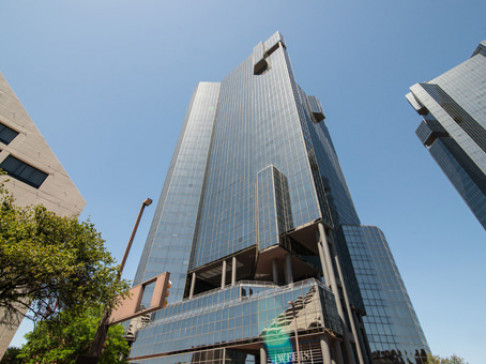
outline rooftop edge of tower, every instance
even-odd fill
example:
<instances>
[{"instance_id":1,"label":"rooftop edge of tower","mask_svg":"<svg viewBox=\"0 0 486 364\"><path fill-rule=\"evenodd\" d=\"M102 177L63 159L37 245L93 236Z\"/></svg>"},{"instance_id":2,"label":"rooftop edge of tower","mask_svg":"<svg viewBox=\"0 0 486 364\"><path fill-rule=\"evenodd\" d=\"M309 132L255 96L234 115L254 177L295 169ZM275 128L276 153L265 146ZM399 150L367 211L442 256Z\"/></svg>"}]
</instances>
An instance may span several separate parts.
<instances>
[{"instance_id":1,"label":"rooftop edge of tower","mask_svg":"<svg viewBox=\"0 0 486 364\"><path fill-rule=\"evenodd\" d=\"M473 57L477 55L477 54L481 54L484 56L486 56L486 39L484 40L478 44L477 48L476 48L471 57Z\"/></svg>"},{"instance_id":2,"label":"rooftop edge of tower","mask_svg":"<svg viewBox=\"0 0 486 364\"><path fill-rule=\"evenodd\" d=\"M253 60L254 74L259 75L263 74L268 68L268 63L265 59L268 57L277 49L281 46L286 49L285 41L283 37L279 31L277 31L264 42L260 41L253 49Z\"/></svg>"}]
</instances>

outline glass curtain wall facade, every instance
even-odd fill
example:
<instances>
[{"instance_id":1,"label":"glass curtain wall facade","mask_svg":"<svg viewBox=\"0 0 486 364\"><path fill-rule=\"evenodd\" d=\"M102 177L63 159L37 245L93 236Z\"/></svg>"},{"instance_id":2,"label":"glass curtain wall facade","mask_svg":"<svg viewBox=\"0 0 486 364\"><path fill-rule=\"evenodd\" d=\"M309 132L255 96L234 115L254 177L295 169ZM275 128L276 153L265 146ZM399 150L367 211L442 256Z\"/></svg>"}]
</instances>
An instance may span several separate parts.
<instances>
[{"instance_id":1,"label":"glass curtain wall facade","mask_svg":"<svg viewBox=\"0 0 486 364\"><path fill-rule=\"evenodd\" d=\"M440 76L428 82L413 85L406 97L410 103L423 119L416 132L420 140L428 150L468 205L482 226L486 229L486 40L478 45L471 58Z\"/></svg>"},{"instance_id":2,"label":"glass curtain wall facade","mask_svg":"<svg viewBox=\"0 0 486 364\"><path fill-rule=\"evenodd\" d=\"M342 225L361 227L324 120L325 116L318 98L306 94L295 81L282 35L278 31L267 40L258 44L251 55L219 83L200 83L194 92L178 143L169 170L136 275L135 284L140 284L165 271L171 272L172 288L168 307L152 314L150 322L138 332L129 359L135 363L292 363L371 363L377 351L395 352L402 362L416 362L412 352L428 349L424 339L419 348L404 347L400 341L411 339L394 330L395 340L382 345L379 329L372 331L378 340L369 340L366 332L368 323L363 320L368 308L355 267L356 254L343 231ZM399 274L380 269L376 274L385 280L399 280ZM391 254L381 260L396 269ZM361 248L369 249L364 237L359 243ZM401 282L402 299L409 298ZM409 300L404 307L414 312ZM420 333L406 332L412 336Z\"/></svg>"},{"instance_id":3,"label":"glass curtain wall facade","mask_svg":"<svg viewBox=\"0 0 486 364\"><path fill-rule=\"evenodd\" d=\"M372 359L374 363L419 363L424 361L429 351L428 345L414 309L383 232L375 226L369 226L343 225L338 232L346 242L353 260L353 264L359 284L366 309L366 314L363 318L363 322L366 329L367 338L372 349Z\"/></svg>"}]
</instances>

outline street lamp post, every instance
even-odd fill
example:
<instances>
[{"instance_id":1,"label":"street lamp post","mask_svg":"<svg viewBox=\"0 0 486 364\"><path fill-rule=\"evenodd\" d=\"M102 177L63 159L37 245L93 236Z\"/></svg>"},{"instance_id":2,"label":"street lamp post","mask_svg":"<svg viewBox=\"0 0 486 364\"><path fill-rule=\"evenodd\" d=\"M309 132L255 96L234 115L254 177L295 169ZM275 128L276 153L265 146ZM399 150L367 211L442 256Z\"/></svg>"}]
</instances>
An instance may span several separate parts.
<instances>
[{"instance_id":1,"label":"street lamp post","mask_svg":"<svg viewBox=\"0 0 486 364\"><path fill-rule=\"evenodd\" d=\"M142 203L141 207L138 214L132 233L127 244L126 249L119 268L119 276L121 277L122 272L124 267L129 253L136 233L145 207L149 206L153 201L149 198L146 198Z\"/></svg>"},{"instance_id":2,"label":"street lamp post","mask_svg":"<svg viewBox=\"0 0 486 364\"><path fill-rule=\"evenodd\" d=\"M295 304L292 300L287 303L291 306L292 310L292 315L295 322L294 323L295 341L296 345L297 357L297 363L300 364L301 364L300 355L300 349L298 333L297 320L296 314L295 311Z\"/></svg>"},{"instance_id":3,"label":"street lamp post","mask_svg":"<svg viewBox=\"0 0 486 364\"><path fill-rule=\"evenodd\" d=\"M106 338L109 327L108 321L112 312L112 308L108 306L105 310L101 319L96 333L91 345L91 347L88 355L79 355L74 364L96 364L100 358ZM145 207L149 206L152 202L151 198L146 198L142 203L135 224L128 242L125 251L122 261L118 270L118 279L120 279L129 253Z\"/></svg>"}]
</instances>

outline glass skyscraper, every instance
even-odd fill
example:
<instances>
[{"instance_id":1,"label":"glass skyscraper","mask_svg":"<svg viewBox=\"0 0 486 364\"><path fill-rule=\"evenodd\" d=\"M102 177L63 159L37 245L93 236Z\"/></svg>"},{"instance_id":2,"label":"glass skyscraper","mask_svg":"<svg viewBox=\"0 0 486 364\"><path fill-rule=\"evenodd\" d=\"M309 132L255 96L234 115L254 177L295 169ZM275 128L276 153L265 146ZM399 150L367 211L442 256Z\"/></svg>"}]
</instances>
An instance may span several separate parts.
<instances>
[{"instance_id":1,"label":"glass skyscraper","mask_svg":"<svg viewBox=\"0 0 486 364\"><path fill-rule=\"evenodd\" d=\"M486 229L486 41L482 41L478 46L470 58L456 67L428 82L413 85L406 96L408 100L418 113L424 117L416 132L417 135L471 209L482 226Z\"/></svg>"},{"instance_id":2,"label":"glass skyscraper","mask_svg":"<svg viewBox=\"0 0 486 364\"><path fill-rule=\"evenodd\" d=\"M267 40L258 44L251 55L219 83L200 83L194 91L141 258L134 284L141 284L166 271L171 273L172 284L169 306L153 313L149 323L137 333L129 359L135 363L339 363L422 363L428 347L384 236L378 228L361 225L352 201L324 120L325 116L318 98L306 94L295 81L283 37L277 32ZM152 285L147 285L140 306L150 306Z\"/></svg>"}]
</instances>

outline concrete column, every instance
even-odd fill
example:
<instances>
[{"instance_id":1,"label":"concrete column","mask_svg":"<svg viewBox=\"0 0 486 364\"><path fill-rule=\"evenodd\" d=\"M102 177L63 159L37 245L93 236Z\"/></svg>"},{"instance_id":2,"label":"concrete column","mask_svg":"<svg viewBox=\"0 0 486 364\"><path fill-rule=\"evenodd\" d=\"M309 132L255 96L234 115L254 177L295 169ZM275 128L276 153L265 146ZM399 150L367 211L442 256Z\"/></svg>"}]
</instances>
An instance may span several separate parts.
<instances>
[{"instance_id":1,"label":"concrete column","mask_svg":"<svg viewBox=\"0 0 486 364\"><path fill-rule=\"evenodd\" d=\"M318 244L318 248L321 265L325 281L326 285L329 287L331 286L330 281L330 276L328 268L325 262L324 252L323 251L322 242L319 241Z\"/></svg>"},{"instance_id":2,"label":"concrete column","mask_svg":"<svg viewBox=\"0 0 486 364\"><path fill-rule=\"evenodd\" d=\"M343 329L343 335L344 347L348 363L354 363L354 356L352 352L349 337L349 330L346 323L345 315L343 307L341 301L340 294L338 288L335 274L334 269L332 263L331 254L324 227L322 223L318 223L318 227L324 255L329 274L331 289L335 297L337 309Z\"/></svg>"},{"instance_id":3,"label":"concrete column","mask_svg":"<svg viewBox=\"0 0 486 364\"><path fill-rule=\"evenodd\" d=\"M236 257L232 257L232 267L231 284L233 286L235 286L236 282L236 276L237 262Z\"/></svg>"},{"instance_id":4,"label":"concrete column","mask_svg":"<svg viewBox=\"0 0 486 364\"><path fill-rule=\"evenodd\" d=\"M260 364L267 364L267 356L264 345L263 343L260 347Z\"/></svg>"},{"instance_id":5,"label":"concrete column","mask_svg":"<svg viewBox=\"0 0 486 364\"><path fill-rule=\"evenodd\" d=\"M325 230L323 225L319 222L318 226L320 234L320 238L321 248L324 256L325 264L327 268L328 275L329 277L329 281L328 285L330 285L335 295L340 293L337 290L337 283L335 274L332 262L331 254L327 240Z\"/></svg>"},{"instance_id":6,"label":"concrete column","mask_svg":"<svg viewBox=\"0 0 486 364\"><path fill-rule=\"evenodd\" d=\"M190 288L189 299L192 299L194 294L195 285L196 279L196 274L197 273L193 272L191 278L191 283Z\"/></svg>"},{"instance_id":7,"label":"concrete column","mask_svg":"<svg viewBox=\"0 0 486 364\"><path fill-rule=\"evenodd\" d=\"M332 245L332 253L333 253L339 277L342 284L342 289L345 303L348 316L351 327L351 331L355 342L358 359L359 364L364 364L364 362L361 342L356 326L356 325L348 296L346 287L339 260L334 247Z\"/></svg>"},{"instance_id":8,"label":"concrete column","mask_svg":"<svg viewBox=\"0 0 486 364\"><path fill-rule=\"evenodd\" d=\"M223 260L222 265L221 285L221 289L223 289L225 287L226 277L226 260Z\"/></svg>"},{"instance_id":9,"label":"concrete column","mask_svg":"<svg viewBox=\"0 0 486 364\"><path fill-rule=\"evenodd\" d=\"M287 254L286 257L286 268L287 284L292 284L293 282L293 275L291 262L291 258L289 254Z\"/></svg>"},{"instance_id":10,"label":"concrete column","mask_svg":"<svg viewBox=\"0 0 486 364\"><path fill-rule=\"evenodd\" d=\"M333 345L334 353L336 364L344 364L343 356L342 351L341 345L339 341L338 340L334 340Z\"/></svg>"},{"instance_id":11,"label":"concrete column","mask_svg":"<svg viewBox=\"0 0 486 364\"><path fill-rule=\"evenodd\" d=\"M329 340L327 336L326 335L322 335L320 338L320 343L321 347L323 364L332 364L331 359L331 353L329 344Z\"/></svg>"},{"instance_id":12,"label":"concrete column","mask_svg":"<svg viewBox=\"0 0 486 364\"><path fill-rule=\"evenodd\" d=\"M278 269L278 263L276 259L275 258L272 262L273 278L273 283L277 285L279 284Z\"/></svg>"}]
</instances>

